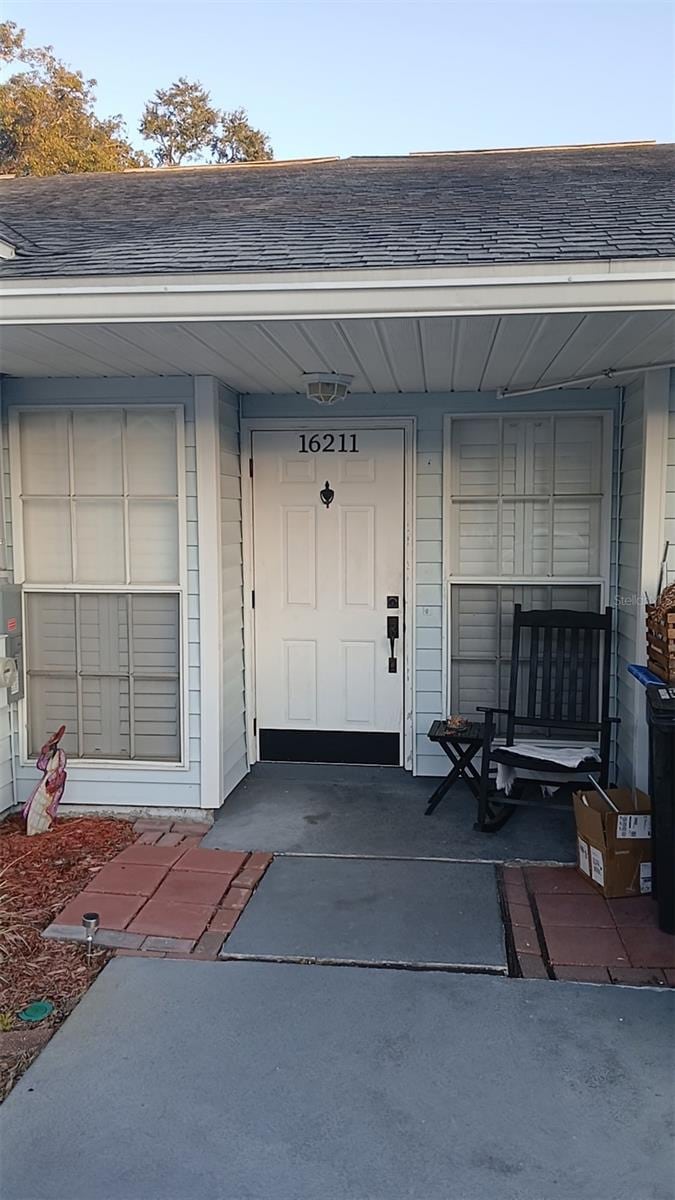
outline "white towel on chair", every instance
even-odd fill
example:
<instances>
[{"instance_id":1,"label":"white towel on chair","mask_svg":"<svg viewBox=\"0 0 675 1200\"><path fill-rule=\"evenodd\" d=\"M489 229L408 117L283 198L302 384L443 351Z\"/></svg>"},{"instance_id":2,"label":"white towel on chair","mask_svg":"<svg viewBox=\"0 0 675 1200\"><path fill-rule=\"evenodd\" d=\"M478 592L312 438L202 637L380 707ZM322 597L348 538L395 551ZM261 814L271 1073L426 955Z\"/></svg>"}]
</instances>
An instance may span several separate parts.
<instances>
[{"instance_id":1,"label":"white towel on chair","mask_svg":"<svg viewBox=\"0 0 675 1200\"><path fill-rule=\"evenodd\" d=\"M597 750L592 747L564 746L560 745L552 746L546 743L532 743L522 742L509 747L493 744L493 748L513 750L517 754L573 768L588 760L600 761ZM517 777L527 778L531 773L504 763L497 763L496 787L508 796ZM565 781L563 777L555 781L555 786L543 788L548 795L556 790L558 785Z\"/></svg>"},{"instance_id":2,"label":"white towel on chair","mask_svg":"<svg viewBox=\"0 0 675 1200\"><path fill-rule=\"evenodd\" d=\"M552 745L548 743L538 743L518 742L508 747L501 745L493 744L493 749L511 750L517 754L559 764L568 767L576 767L582 762L588 759L600 760L596 749L588 746L584 747L563 745Z\"/></svg>"}]
</instances>

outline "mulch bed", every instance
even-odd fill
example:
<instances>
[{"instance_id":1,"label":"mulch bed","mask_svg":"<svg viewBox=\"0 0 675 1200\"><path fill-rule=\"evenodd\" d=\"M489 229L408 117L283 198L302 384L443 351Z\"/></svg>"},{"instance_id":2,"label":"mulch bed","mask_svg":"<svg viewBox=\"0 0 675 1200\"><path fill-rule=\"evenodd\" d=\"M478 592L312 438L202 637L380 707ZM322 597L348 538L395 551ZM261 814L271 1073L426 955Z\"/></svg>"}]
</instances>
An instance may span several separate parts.
<instances>
[{"instance_id":1,"label":"mulch bed","mask_svg":"<svg viewBox=\"0 0 675 1200\"><path fill-rule=\"evenodd\" d=\"M98 869L134 840L133 825L126 821L90 817L58 819L51 831L27 838L21 815L13 815L0 824L0 1101L45 1042L46 1037L26 1038L22 1032L30 1028L15 1015L34 1000L51 1000L55 1012L38 1027L54 1030L67 1015L111 956L107 950L95 950L89 966L81 945L45 940L39 935L69 900L78 895Z\"/></svg>"}]
</instances>

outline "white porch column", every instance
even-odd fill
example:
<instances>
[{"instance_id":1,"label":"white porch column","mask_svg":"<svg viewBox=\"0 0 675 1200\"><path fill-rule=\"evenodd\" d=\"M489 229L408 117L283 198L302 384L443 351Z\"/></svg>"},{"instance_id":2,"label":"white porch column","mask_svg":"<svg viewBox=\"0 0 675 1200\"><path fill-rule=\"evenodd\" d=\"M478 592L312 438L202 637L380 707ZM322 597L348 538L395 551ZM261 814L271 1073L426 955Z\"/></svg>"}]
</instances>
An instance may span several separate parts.
<instances>
[{"instance_id":1,"label":"white porch column","mask_svg":"<svg viewBox=\"0 0 675 1200\"><path fill-rule=\"evenodd\" d=\"M200 647L201 751L200 808L217 809L223 801L223 772L221 726L222 695L221 610L221 565L218 400L218 381L211 376L197 376L194 380L197 492Z\"/></svg>"},{"instance_id":2,"label":"white porch column","mask_svg":"<svg viewBox=\"0 0 675 1200\"><path fill-rule=\"evenodd\" d=\"M645 591L653 601L656 596L659 571L664 545L669 410L669 371L665 369L644 374L641 383L643 432L641 474L642 478L640 520L637 594L633 597L639 616L635 623L635 641L633 662L646 664L647 654L644 614L644 597ZM625 781L646 791L648 787L649 741L645 717L643 688L635 683L637 692L634 727L629 738L624 735L624 745L632 745L633 779Z\"/></svg>"}]
</instances>

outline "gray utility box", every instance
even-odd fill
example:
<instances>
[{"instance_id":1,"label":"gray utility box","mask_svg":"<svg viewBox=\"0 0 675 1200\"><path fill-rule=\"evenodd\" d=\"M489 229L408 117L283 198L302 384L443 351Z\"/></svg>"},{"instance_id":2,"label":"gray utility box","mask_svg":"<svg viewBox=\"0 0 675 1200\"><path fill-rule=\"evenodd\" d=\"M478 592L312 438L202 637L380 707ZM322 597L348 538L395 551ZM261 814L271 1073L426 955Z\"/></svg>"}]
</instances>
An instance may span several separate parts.
<instances>
[{"instance_id":1,"label":"gray utility box","mask_svg":"<svg viewBox=\"0 0 675 1200\"><path fill-rule=\"evenodd\" d=\"M4 582L0 583L0 636L6 637L6 659L0 658L0 663L4 668L3 676L8 671L6 678L11 678L8 688L8 699L12 702L22 698L24 693L23 632L22 609L22 590L20 586ZM16 672L7 661L12 659L16 665Z\"/></svg>"}]
</instances>

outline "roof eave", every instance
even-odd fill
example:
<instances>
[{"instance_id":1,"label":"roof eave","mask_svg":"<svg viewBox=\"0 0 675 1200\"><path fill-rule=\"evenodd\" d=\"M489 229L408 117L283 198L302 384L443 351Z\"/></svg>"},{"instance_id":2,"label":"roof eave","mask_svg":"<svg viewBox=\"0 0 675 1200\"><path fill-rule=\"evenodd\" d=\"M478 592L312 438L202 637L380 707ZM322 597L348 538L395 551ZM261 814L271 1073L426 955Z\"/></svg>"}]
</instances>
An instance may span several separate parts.
<instances>
[{"instance_id":1,"label":"roof eave","mask_svg":"<svg viewBox=\"0 0 675 1200\"><path fill-rule=\"evenodd\" d=\"M675 256L671 258L588 260L575 262L523 263L416 269L318 271L240 275L195 274L24 279L0 278L0 324L171 321L343 319L361 317L378 317L629 310L675 308Z\"/></svg>"}]
</instances>

